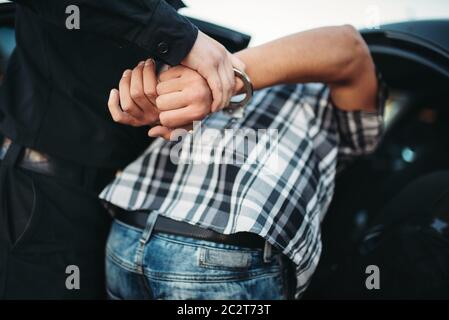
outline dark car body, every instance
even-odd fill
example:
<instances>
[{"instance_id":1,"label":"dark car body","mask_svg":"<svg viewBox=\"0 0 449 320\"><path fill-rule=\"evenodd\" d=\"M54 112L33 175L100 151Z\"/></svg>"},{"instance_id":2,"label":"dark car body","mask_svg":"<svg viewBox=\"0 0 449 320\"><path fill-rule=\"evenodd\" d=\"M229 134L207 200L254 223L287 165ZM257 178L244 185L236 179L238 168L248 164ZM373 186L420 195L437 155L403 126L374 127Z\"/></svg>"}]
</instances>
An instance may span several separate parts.
<instances>
[{"instance_id":1,"label":"dark car body","mask_svg":"<svg viewBox=\"0 0 449 320\"><path fill-rule=\"evenodd\" d=\"M379 29L362 31L376 64L390 92L385 114L386 122L385 133L379 146L374 154L358 159L337 178L336 192L332 205L322 225L323 253L306 298L424 299L430 298L449 299L449 181L447 175L449 168L449 105L447 97L449 86L449 20L405 22L383 26ZM381 290L368 290L365 283L367 277L366 268L371 265L379 267L381 278ZM403 193L417 182L426 184L412 192ZM443 194L436 207L432 194ZM395 211L387 209L393 206Z\"/></svg>"}]
</instances>

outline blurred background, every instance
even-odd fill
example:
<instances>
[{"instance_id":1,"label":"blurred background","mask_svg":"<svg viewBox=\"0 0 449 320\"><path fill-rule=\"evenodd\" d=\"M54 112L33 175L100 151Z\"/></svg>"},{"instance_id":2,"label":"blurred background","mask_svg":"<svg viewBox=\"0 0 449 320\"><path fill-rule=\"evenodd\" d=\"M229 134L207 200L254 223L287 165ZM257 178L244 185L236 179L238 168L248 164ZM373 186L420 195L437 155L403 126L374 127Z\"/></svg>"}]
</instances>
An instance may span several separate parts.
<instances>
[{"instance_id":1,"label":"blurred background","mask_svg":"<svg viewBox=\"0 0 449 320\"><path fill-rule=\"evenodd\" d=\"M445 18L449 17L449 0L316 0L311 1L301 0L279 0L275 2L271 0L229 0L225 1L211 0L183 0L188 7L181 10L183 14L243 32L252 36L251 46L260 44L287 34L319 26L345 24L351 24L359 28L376 28L382 24L400 21L411 20ZM0 0L0 3L9 2L6 0Z\"/></svg>"},{"instance_id":2,"label":"blurred background","mask_svg":"<svg viewBox=\"0 0 449 320\"><path fill-rule=\"evenodd\" d=\"M257 45L284 35L307 29L326 25L345 24L349 23L359 28L376 28L379 24L408 20L443 18L449 17L449 0L317 0L310 1L302 0L280 0L276 1L268 0L229 0L225 1L209 0L184 0L189 8L182 9L182 13L192 17L201 19L244 32L252 36L251 45Z\"/></svg>"}]
</instances>

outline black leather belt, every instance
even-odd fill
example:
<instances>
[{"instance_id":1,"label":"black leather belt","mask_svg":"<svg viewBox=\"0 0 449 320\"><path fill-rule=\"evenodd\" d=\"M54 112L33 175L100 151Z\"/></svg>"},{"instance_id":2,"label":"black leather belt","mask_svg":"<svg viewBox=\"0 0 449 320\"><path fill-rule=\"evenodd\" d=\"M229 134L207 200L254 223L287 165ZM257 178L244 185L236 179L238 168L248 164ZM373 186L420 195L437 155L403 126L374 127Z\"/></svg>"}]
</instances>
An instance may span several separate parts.
<instances>
[{"instance_id":1,"label":"black leather belt","mask_svg":"<svg viewBox=\"0 0 449 320\"><path fill-rule=\"evenodd\" d=\"M112 169L102 169L84 166L64 159L59 159L33 149L23 147L13 143L9 138L0 139L0 161L4 159L8 152L17 152L18 158L16 165L20 168L40 174L67 180L78 185L89 187L94 191L98 193L113 177L115 173Z\"/></svg>"},{"instance_id":2,"label":"black leather belt","mask_svg":"<svg viewBox=\"0 0 449 320\"><path fill-rule=\"evenodd\" d=\"M176 221L172 219L163 216L159 216L154 227L154 232L169 234L187 237L219 243L233 245L245 248L258 249L263 249L265 245L265 240L258 235L246 232L242 232L230 235L225 235L206 229L183 222ZM117 220L127 225L141 229L145 229L149 213L145 211L128 211L108 204L107 206L109 210Z\"/></svg>"}]
</instances>

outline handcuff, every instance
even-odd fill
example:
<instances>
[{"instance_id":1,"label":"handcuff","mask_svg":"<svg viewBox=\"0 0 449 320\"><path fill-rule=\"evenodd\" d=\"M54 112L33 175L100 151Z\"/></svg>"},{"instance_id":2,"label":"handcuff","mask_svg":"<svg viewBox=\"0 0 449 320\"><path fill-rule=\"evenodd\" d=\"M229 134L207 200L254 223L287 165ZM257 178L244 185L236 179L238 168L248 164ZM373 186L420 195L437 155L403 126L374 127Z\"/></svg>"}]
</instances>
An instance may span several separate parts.
<instances>
[{"instance_id":1,"label":"handcuff","mask_svg":"<svg viewBox=\"0 0 449 320\"><path fill-rule=\"evenodd\" d=\"M245 95L244 99L238 102L231 102L228 106L223 109L223 112L233 117L238 119L243 118L245 114L244 115L245 108L249 103L252 99L254 94L254 90L253 85L248 75L243 71L234 68L234 72L235 76L242 80L244 87Z\"/></svg>"},{"instance_id":2,"label":"handcuff","mask_svg":"<svg viewBox=\"0 0 449 320\"><path fill-rule=\"evenodd\" d=\"M254 90L253 85L248 75L243 71L233 68L235 76L239 78L243 83L244 87L243 88L245 92L245 96L243 100L236 102L231 101L229 105L222 110L226 114L230 116L235 119L242 119L245 115L245 108L249 103L252 99L254 94ZM153 125L160 125L160 122L158 122ZM193 130L190 130L189 133L193 133Z\"/></svg>"}]
</instances>

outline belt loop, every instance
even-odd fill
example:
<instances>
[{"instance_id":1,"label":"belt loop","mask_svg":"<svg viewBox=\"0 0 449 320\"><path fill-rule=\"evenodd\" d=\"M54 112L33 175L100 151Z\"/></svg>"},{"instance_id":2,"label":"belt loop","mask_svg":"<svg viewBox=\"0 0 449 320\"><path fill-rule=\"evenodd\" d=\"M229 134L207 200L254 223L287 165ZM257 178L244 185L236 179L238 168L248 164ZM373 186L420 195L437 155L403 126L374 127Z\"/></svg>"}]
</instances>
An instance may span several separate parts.
<instances>
[{"instance_id":1,"label":"belt loop","mask_svg":"<svg viewBox=\"0 0 449 320\"><path fill-rule=\"evenodd\" d=\"M139 241L138 247L136 251L135 262L139 272L143 274L143 268L144 250L145 246L148 242L150 239L154 229L155 224L159 214L157 211L151 211L148 217L146 222L146 226L143 232Z\"/></svg>"},{"instance_id":2,"label":"belt loop","mask_svg":"<svg viewBox=\"0 0 449 320\"><path fill-rule=\"evenodd\" d=\"M267 241L265 241L263 256L264 263L271 263L273 254L272 253L272 248L271 244Z\"/></svg>"}]
</instances>

